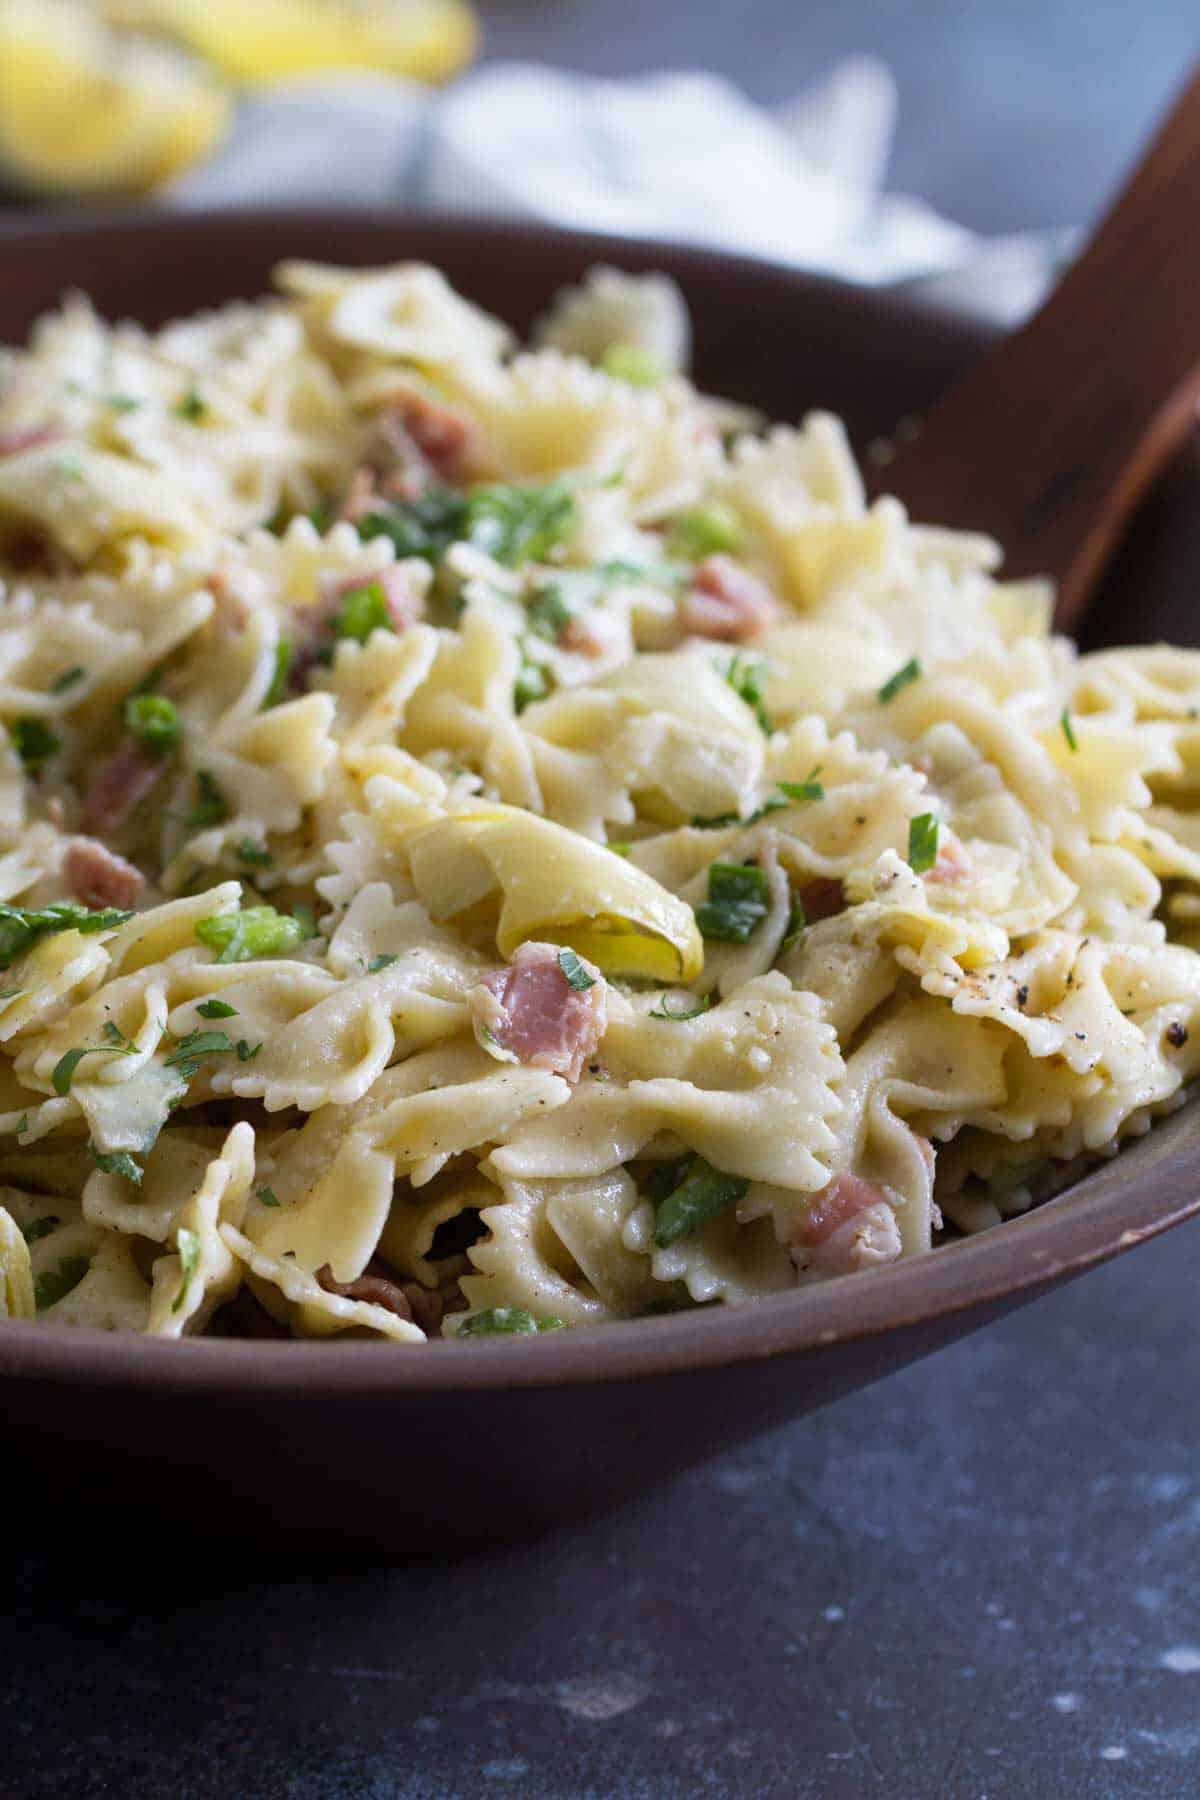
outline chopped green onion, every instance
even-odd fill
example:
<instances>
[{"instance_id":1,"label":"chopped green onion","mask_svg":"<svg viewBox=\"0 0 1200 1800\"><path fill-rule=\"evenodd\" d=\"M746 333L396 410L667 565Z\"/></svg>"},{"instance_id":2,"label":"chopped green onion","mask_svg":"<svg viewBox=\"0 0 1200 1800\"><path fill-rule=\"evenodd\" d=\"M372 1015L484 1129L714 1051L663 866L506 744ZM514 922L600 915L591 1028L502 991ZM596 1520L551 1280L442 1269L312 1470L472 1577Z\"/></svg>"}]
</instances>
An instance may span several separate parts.
<instances>
[{"instance_id":1,"label":"chopped green onion","mask_svg":"<svg viewBox=\"0 0 1200 1800\"><path fill-rule=\"evenodd\" d=\"M208 1019L236 1016L238 1010L228 1003L214 998L198 1004L196 1010L199 1015Z\"/></svg>"},{"instance_id":2,"label":"chopped green onion","mask_svg":"<svg viewBox=\"0 0 1200 1800\"><path fill-rule=\"evenodd\" d=\"M196 1232L181 1225L177 1230L176 1241L182 1275L181 1283L171 1307L172 1314L178 1312L182 1307L192 1279L199 1265L201 1250L200 1238Z\"/></svg>"},{"instance_id":3,"label":"chopped green onion","mask_svg":"<svg viewBox=\"0 0 1200 1800\"><path fill-rule=\"evenodd\" d=\"M655 1217L654 1242L664 1248L689 1235L742 1199L748 1190L749 1181L718 1172L697 1155L690 1161L682 1180L657 1202Z\"/></svg>"},{"instance_id":4,"label":"chopped green onion","mask_svg":"<svg viewBox=\"0 0 1200 1800\"><path fill-rule=\"evenodd\" d=\"M82 1281L90 1269L90 1258L80 1255L64 1258L54 1270L47 1270L37 1276L34 1286L35 1306L39 1312L55 1305L72 1292Z\"/></svg>"},{"instance_id":5,"label":"chopped green onion","mask_svg":"<svg viewBox=\"0 0 1200 1800\"><path fill-rule=\"evenodd\" d=\"M96 1167L104 1173L120 1176L137 1184L142 1182L144 1171L131 1155L125 1152L107 1153L100 1152L92 1143L88 1147L89 1154Z\"/></svg>"},{"instance_id":6,"label":"chopped green onion","mask_svg":"<svg viewBox=\"0 0 1200 1800\"><path fill-rule=\"evenodd\" d=\"M389 953L380 953L371 959L367 965L367 973L377 973L391 966L398 961L397 955Z\"/></svg>"},{"instance_id":7,"label":"chopped green onion","mask_svg":"<svg viewBox=\"0 0 1200 1800\"><path fill-rule=\"evenodd\" d=\"M683 1006L676 1008L668 1004L672 993L669 991L663 994L661 1005L651 1010L649 1016L678 1022L687 1022L707 1012L712 1006L711 995L697 996L686 994Z\"/></svg>"},{"instance_id":8,"label":"chopped green onion","mask_svg":"<svg viewBox=\"0 0 1200 1800\"><path fill-rule=\"evenodd\" d=\"M572 990L585 991L596 985L596 977L590 974L587 967L571 948L564 948L559 951L557 960L560 969Z\"/></svg>"},{"instance_id":9,"label":"chopped green onion","mask_svg":"<svg viewBox=\"0 0 1200 1800\"><path fill-rule=\"evenodd\" d=\"M191 810L185 815L184 822L190 829L203 829L223 822L229 817L228 806L213 776L206 770L199 770L194 779L195 802Z\"/></svg>"},{"instance_id":10,"label":"chopped green onion","mask_svg":"<svg viewBox=\"0 0 1200 1800\"><path fill-rule=\"evenodd\" d=\"M743 546L745 534L736 513L722 501L711 501L681 514L673 523L667 542L669 554L690 562L699 562L711 554L737 552Z\"/></svg>"},{"instance_id":11,"label":"chopped green onion","mask_svg":"<svg viewBox=\"0 0 1200 1800\"><path fill-rule=\"evenodd\" d=\"M45 1215L33 1221L23 1228L22 1234L27 1245L31 1245L52 1234L61 1222L57 1215Z\"/></svg>"},{"instance_id":12,"label":"chopped green onion","mask_svg":"<svg viewBox=\"0 0 1200 1800\"><path fill-rule=\"evenodd\" d=\"M708 901L695 909L696 920L703 936L709 939L742 943L747 942L768 912L766 878L762 869L753 865L713 863L710 867L708 877Z\"/></svg>"},{"instance_id":13,"label":"chopped green onion","mask_svg":"<svg viewBox=\"0 0 1200 1800\"><path fill-rule=\"evenodd\" d=\"M664 380L667 372L657 357L642 347L632 343L617 342L609 346L601 357L600 366L607 375L638 387L654 387Z\"/></svg>"},{"instance_id":14,"label":"chopped green onion","mask_svg":"<svg viewBox=\"0 0 1200 1800\"><path fill-rule=\"evenodd\" d=\"M374 579L343 594L339 611L333 620L332 629L336 638L349 639L364 644L376 630L394 631L394 624L388 607L387 596L380 582Z\"/></svg>"},{"instance_id":15,"label":"chopped green onion","mask_svg":"<svg viewBox=\"0 0 1200 1800\"><path fill-rule=\"evenodd\" d=\"M764 734L770 735L773 727L764 699L762 685L767 669L761 658L738 654L734 657L725 671L725 681L753 712Z\"/></svg>"},{"instance_id":16,"label":"chopped green onion","mask_svg":"<svg viewBox=\"0 0 1200 1800\"><path fill-rule=\"evenodd\" d=\"M514 683L513 697L515 710L520 713L530 704L545 697L550 689L549 677L541 665L532 661L523 653L520 667Z\"/></svg>"},{"instance_id":17,"label":"chopped green onion","mask_svg":"<svg viewBox=\"0 0 1200 1800\"><path fill-rule=\"evenodd\" d=\"M137 741L156 755L165 755L177 744L180 733L180 722L177 710L172 701L162 695L144 692L129 696L124 709L124 722Z\"/></svg>"},{"instance_id":18,"label":"chopped green onion","mask_svg":"<svg viewBox=\"0 0 1200 1800\"><path fill-rule=\"evenodd\" d=\"M269 906L247 908L237 913L217 915L197 921L194 929L197 939L208 948L218 952L218 963L231 963L287 954L313 935L307 920L297 916L290 917Z\"/></svg>"},{"instance_id":19,"label":"chopped green onion","mask_svg":"<svg viewBox=\"0 0 1200 1800\"><path fill-rule=\"evenodd\" d=\"M782 953L790 950L803 936L807 923L803 901L799 896L794 896L792 902L785 934L780 947Z\"/></svg>"},{"instance_id":20,"label":"chopped green onion","mask_svg":"<svg viewBox=\"0 0 1200 1800\"><path fill-rule=\"evenodd\" d=\"M66 691L86 677L86 669L81 665L77 665L63 672L52 684L51 692L58 694Z\"/></svg>"},{"instance_id":21,"label":"chopped green onion","mask_svg":"<svg viewBox=\"0 0 1200 1800\"><path fill-rule=\"evenodd\" d=\"M549 642L556 642L562 631L571 621L574 616L559 587L553 585L544 589L528 607L528 619L531 630L538 636Z\"/></svg>"},{"instance_id":22,"label":"chopped green onion","mask_svg":"<svg viewBox=\"0 0 1200 1800\"><path fill-rule=\"evenodd\" d=\"M911 818L909 826L908 855L907 860L914 873L923 873L933 868L937 861L938 851L939 821L936 814L927 813Z\"/></svg>"},{"instance_id":23,"label":"chopped green onion","mask_svg":"<svg viewBox=\"0 0 1200 1800\"><path fill-rule=\"evenodd\" d=\"M239 1062L247 1062L254 1059L264 1046L262 1040L251 1047L247 1039L239 1039L235 1047Z\"/></svg>"},{"instance_id":24,"label":"chopped green onion","mask_svg":"<svg viewBox=\"0 0 1200 1800\"><path fill-rule=\"evenodd\" d=\"M278 704L287 696L293 656L292 643L287 636L281 635L277 641L274 653L272 679L262 704L264 711Z\"/></svg>"},{"instance_id":25,"label":"chopped green onion","mask_svg":"<svg viewBox=\"0 0 1200 1800\"><path fill-rule=\"evenodd\" d=\"M207 416L208 406L194 385L189 388L176 407L177 416L189 423L199 423Z\"/></svg>"},{"instance_id":26,"label":"chopped green onion","mask_svg":"<svg viewBox=\"0 0 1200 1800\"><path fill-rule=\"evenodd\" d=\"M40 769L61 747L61 739L53 733L41 719L33 716L23 716L9 725L9 736L15 750L26 767L34 771Z\"/></svg>"},{"instance_id":27,"label":"chopped green onion","mask_svg":"<svg viewBox=\"0 0 1200 1800\"><path fill-rule=\"evenodd\" d=\"M119 393L115 393L106 397L106 403L112 411L123 414L131 412L140 408L142 402L139 398Z\"/></svg>"},{"instance_id":28,"label":"chopped green onion","mask_svg":"<svg viewBox=\"0 0 1200 1800\"><path fill-rule=\"evenodd\" d=\"M467 1319L458 1330L457 1336L492 1335L496 1334L515 1335L533 1335L537 1333L562 1329L564 1323L555 1316L536 1316L525 1308L511 1306L485 1309Z\"/></svg>"},{"instance_id":29,"label":"chopped green onion","mask_svg":"<svg viewBox=\"0 0 1200 1800\"><path fill-rule=\"evenodd\" d=\"M879 689L877 697L880 702L885 704L891 702L907 686L918 679L922 672L920 663L916 658L912 658L894 673Z\"/></svg>"},{"instance_id":30,"label":"chopped green onion","mask_svg":"<svg viewBox=\"0 0 1200 1800\"><path fill-rule=\"evenodd\" d=\"M40 909L27 909L0 902L0 968L6 968L43 935L73 929L87 935L117 927L133 916L131 912L111 908L92 910L72 902L56 902Z\"/></svg>"},{"instance_id":31,"label":"chopped green onion","mask_svg":"<svg viewBox=\"0 0 1200 1800\"><path fill-rule=\"evenodd\" d=\"M235 845L235 854L240 861L249 865L265 867L271 865L274 859L270 851L263 845L246 836Z\"/></svg>"},{"instance_id":32,"label":"chopped green onion","mask_svg":"<svg viewBox=\"0 0 1200 1800\"><path fill-rule=\"evenodd\" d=\"M781 792L790 800L797 803L810 802L819 802L825 798L825 790L823 785L817 778L821 772L822 765L816 765L802 783L782 781L777 784Z\"/></svg>"},{"instance_id":33,"label":"chopped green onion","mask_svg":"<svg viewBox=\"0 0 1200 1800\"><path fill-rule=\"evenodd\" d=\"M260 1203L270 1208L278 1208L281 1204L273 1189L269 1186L263 1186L256 1190L256 1196Z\"/></svg>"},{"instance_id":34,"label":"chopped green onion","mask_svg":"<svg viewBox=\"0 0 1200 1800\"><path fill-rule=\"evenodd\" d=\"M1078 743L1069 711L1064 709L1060 722L1063 735L1071 752L1078 752Z\"/></svg>"}]
</instances>

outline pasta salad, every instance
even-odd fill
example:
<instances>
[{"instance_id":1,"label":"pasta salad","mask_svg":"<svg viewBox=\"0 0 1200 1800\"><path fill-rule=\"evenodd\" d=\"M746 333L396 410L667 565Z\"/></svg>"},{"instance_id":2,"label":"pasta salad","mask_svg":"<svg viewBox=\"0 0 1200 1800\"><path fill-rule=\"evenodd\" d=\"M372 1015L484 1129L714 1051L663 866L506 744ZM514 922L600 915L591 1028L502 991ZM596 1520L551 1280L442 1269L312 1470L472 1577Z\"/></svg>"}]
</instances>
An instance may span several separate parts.
<instances>
[{"instance_id":1,"label":"pasta salad","mask_svg":"<svg viewBox=\"0 0 1200 1800\"><path fill-rule=\"evenodd\" d=\"M1048 587L1001 580L992 541L911 521L896 501L868 502L842 427L828 414L774 428L691 385L685 304L668 279L600 270L554 301L527 350L423 264L359 271L293 262L278 271L278 295L144 331L70 298L0 365L0 1315L161 1335L366 1336L414 1345L432 1336L523 1335L773 1293L887 1265L1020 1213L1180 1103L1200 1056L1200 654L1160 646L1082 655L1051 631Z\"/></svg>"}]
</instances>

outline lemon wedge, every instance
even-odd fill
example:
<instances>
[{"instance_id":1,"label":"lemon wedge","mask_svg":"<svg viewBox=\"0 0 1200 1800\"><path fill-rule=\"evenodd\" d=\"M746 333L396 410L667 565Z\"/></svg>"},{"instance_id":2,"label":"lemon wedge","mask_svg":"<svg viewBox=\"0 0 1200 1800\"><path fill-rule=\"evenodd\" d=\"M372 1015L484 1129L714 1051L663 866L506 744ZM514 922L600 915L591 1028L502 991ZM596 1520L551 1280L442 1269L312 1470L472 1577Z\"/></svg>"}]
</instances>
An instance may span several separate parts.
<instances>
[{"instance_id":1,"label":"lemon wedge","mask_svg":"<svg viewBox=\"0 0 1200 1800\"><path fill-rule=\"evenodd\" d=\"M471 59L479 40L476 15L466 0L104 0L108 17L117 22L167 33L202 56L232 81L247 87L331 69L369 69L428 82L445 81Z\"/></svg>"},{"instance_id":2,"label":"lemon wedge","mask_svg":"<svg viewBox=\"0 0 1200 1800\"><path fill-rule=\"evenodd\" d=\"M406 843L414 886L435 920L461 915L499 891L500 907L495 942L507 958L526 940L538 940L569 946L611 976L672 982L693 980L703 967L703 946L692 909L642 870L611 851L556 824L502 805L442 818L416 831Z\"/></svg>"},{"instance_id":3,"label":"lemon wedge","mask_svg":"<svg viewBox=\"0 0 1200 1800\"><path fill-rule=\"evenodd\" d=\"M70 0L6 0L0 7L0 173L22 188L45 194L124 195L142 193L173 177L210 153L225 135L233 101L221 80L175 46L117 35L85 7Z\"/></svg>"}]
</instances>

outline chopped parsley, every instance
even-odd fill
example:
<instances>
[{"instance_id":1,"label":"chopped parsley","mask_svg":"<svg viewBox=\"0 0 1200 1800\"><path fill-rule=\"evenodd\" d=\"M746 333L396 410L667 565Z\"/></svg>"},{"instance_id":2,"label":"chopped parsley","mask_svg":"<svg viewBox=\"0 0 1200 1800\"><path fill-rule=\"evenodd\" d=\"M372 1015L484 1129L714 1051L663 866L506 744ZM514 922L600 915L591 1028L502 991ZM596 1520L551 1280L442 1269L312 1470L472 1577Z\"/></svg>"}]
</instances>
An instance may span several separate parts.
<instances>
[{"instance_id":1,"label":"chopped parsley","mask_svg":"<svg viewBox=\"0 0 1200 1800\"><path fill-rule=\"evenodd\" d=\"M278 1208L281 1204L273 1189L265 1185L256 1190L256 1197L262 1205L271 1208Z\"/></svg>"},{"instance_id":2,"label":"chopped parsley","mask_svg":"<svg viewBox=\"0 0 1200 1800\"><path fill-rule=\"evenodd\" d=\"M272 678L263 702L263 710L268 709L280 703L287 696L293 657L292 642L287 636L281 635L277 641L274 653Z\"/></svg>"},{"instance_id":3,"label":"chopped parsley","mask_svg":"<svg viewBox=\"0 0 1200 1800\"><path fill-rule=\"evenodd\" d=\"M66 691L85 678L87 671L82 665L77 665L68 669L58 676L52 685L51 692L58 694Z\"/></svg>"},{"instance_id":4,"label":"chopped parsley","mask_svg":"<svg viewBox=\"0 0 1200 1800\"><path fill-rule=\"evenodd\" d=\"M536 1316L525 1308L511 1306L488 1308L468 1318L458 1330L457 1336L496 1335L529 1335L562 1329L564 1322L554 1316Z\"/></svg>"},{"instance_id":5,"label":"chopped parsley","mask_svg":"<svg viewBox=\"0 0 1200 1800\"><path fill-rule=\"evenodd\" d=\"M585 991L596 985L596 977L590 974L587 967L571 948L562 948L558 953L557 962L562 973L572 990Z\"/></svg>"},{"instance_id":6,"label":"chopped parsley","mask_svg":"<svg viewBox=\"0 0 1200 1800\"><path fill-rule=\"evenodd\" d=\"M918 874L926 872L936 865L938 853L939 821L936 814L926 813L910 819L907 859L912 870Z\"/></svg>"},{"instance_id":7,"label":"chopped parsley","mask_svg":"<svg viewBox=\"0 0 1200 1800\"><path fill-rule=\"evenodd\" d=\"M393 965L398 959L397 955L389 953L380 953L371 959L367 965L367 973L377 973Z\"/></svg>"},{"instance_id":8,"label":"chopped parsley","mask_svg":"<svg viewBox=\"0 0 1200 1800\"><path fill-rule=\"evenodd\" d=\"M467 535L472 545L510 568L527 561L541 561L568 535L576 519L576 502L570 489L559 481L539 486L527 486L499 484L475 487L468 498L466 515Z\"/></svg>"},{"instance_id":9,"label":"chopped parsley","mask_svg":"<svg viewBox=\"0 0 1200 1800\"><path fill-rule=\"evenodd\" d=\"M14 748L25 766L32 771L38 771L61 747L61 739L52 732L41 718L33 716L23 716L9 725L9 736Z\"/></svg>"},{"instance_id":10,"label":"chopped parsley","mask_svg":"<svg viewBox=\"0 0 1200 1800\"><path fill-rule=\"evenodd\" d=\"M57 1215L45 1215L33 1221L23 1228L22 1234L27 1245L31 1245L50 1235L61 1222Z\"/></svg>"},{"instance_id":11,"label":"chopped parsley","mask_svg":"<svg viewBox=\"0 0 1200 1800\"><path fill-rule=\"evenodd\" d=\"M708 872L708 900L695 909L697 923L704 938L741 943L747 942L768 912L766 878L762 869L754 865L713 863Z\"/></svg>"},{"instance_id":12,"label":"chopped parsley","mask_svg":"<svg viewBox=\"0 0 1200 1800\"><path fill-rule=\"evenodd\" d=\"M669 554L690 562L698 562L712 554L736 552L744 543L744 532L736 513L721 501L711 501L681 514L673 524L667 541Z\"/></svg>"},{"instance_id":13,"label":"chopped parsley","mask_svg":"<svg viewBox=\"0 0 1200 1800\"><path fill-rule=\"evenodd\" d=\"M166 755L176 746L180 733L180 722L178 712L173 702L163 695L147 692L139 692L130 696L124 706L124 722L136 740L155 755Z\"/></svg>"},{"instance_id":14,"label":"chopped parsley","mask_svg":"<svg viewBox=\"0 0 1200 1800\"><path fill-rule=\"evenodd\" d=\"M79 1064L86 1057L97 1054L118 1055L136 1053L136 1047L111 1022L104 1027L103 1034L109 1041L99 1046L85 1046L69 1049L57 1062L51 1074L52 1085L56 1093L64 1097L69 1093Z\"/></svg>"},{"instance_id":15,"label":"chopped parsley","mask_svg":"<svg viewBox=\"0 0 1200 1800\"><path fill-rule=\"evenodd\" d=\"M691 821L693 828L712 829L734 826L748 827L759 822L764 818L793 804L816 802L824 799L825 793L824 787L816 778L820 773L821 765L816 765L804 782L781 781L776 783L777 793L771 796L752 812L744 817L736 813L729 813L713 816L694 816Z\"/></svg>"},{"instance_id":16,"label":"chopped parsley","mask_svg":"<svg viewBox=\"0 0 1200 1800\"><path fill-rule=\"evenodd\" d=\"M258 906L227 914L216 915L197 921L194 928L197 939L208 948L218 952L217 962L230 963L286 954L314 935L314 928L309 917L301 915L300 908L293 917L280 913L270 906Z\"/></svg>"},{"instance_id":17,"label":"chopped parsley","mask_svg":"<svg viewBox=\"0 0 1200 1800\"><path fill-rule=\"evenodd\" d=\"M664 1248L689 1235L742 1199L750 1186L747 1180L717 1171L696 1155L684 1165L682 1178L657 1200L655 1216L654 1242Z\"/></svg>"},{"instance_id":18,"label":"chopped parsley","mask_svg":"<svg viewBox=\"0 0 1200 1800\"><path fill-rule=\"evenodd\" d=\"M94 1144L89 1144L88 1153L96 1167L102 1172L123 1177L137 1184L142 1182L144 1171L131 1155L125 1152L105 1153L98 1151Z\"/></svg>"},{"instance_id":19,"label":"chopped parsley","mask_svg":"<svg viewBox=\"0 0 1200 1800\"><path fill-rule=\"evenodd\" d=\"M618 342L609 346L601 357L600 366L607 375L637 387L654 387L665 379L667 372L658 358L651 352L633 343Z\"/></svg>"},{"instance_id":20,"label":"chopped parsley","mask_svg":"<svg viewBox=\"0 0 1200 1800\"><path fill-rule=\"evenodd\" d=\"M194 779L194 804L184 818L185 825L193 829L202 829L222 823L228 819L229 813L227 803L211 773L206 770L199 770Z\"/></svg>"},{"instance_id":21,"label":"chopped parsley","mask_svg":"<svg viewBox=\"0 0 1200 1800\"><path fill-rule=\"evenodd\" d=\"M219 999L214 998L198 1004L196 1010L199 1015L209 1019L236 1016L238 1010L228 1003Z\"/></svg>"},{"instance_id":22,"label":"chopped parsley","mask_svg":"<svg viewBox=\"0 0 1200 1800\"><path fill-rule=\"evenodd\" d=\"M217 1030L205 1031L195 1030L179 1040L174 1049L165 1059L167 1067L176 1068L183 1081L189 1081L198 1071L202 1061L213 1056L233 1052L234 1046L233 1041L226 1032Z\"/></svg>"},{"instance_id":23,"label":"chopped parsley","mask_svg":"<svg viewBox=\"0 0 1200 1800\"><path fill-rule=\"evenodd\" d=\"M918 659L912 658L894 673L878 690L877 698L880 703L887 704L897 697L904 688L919 679L922 673L921 665Z\"/></svg>"},{"instance_id":24,"label":"chopped parsley","mask_svg":"<svg viewBox=\"0 0 1200 1800\"><path fill-rule=\"evenodd\" d=\"M63 1258L54 1270L47 1270L37 1276L34 1285L35 1308L39 1311L43 1311L57 1304L74 1290L83 1280L90 1268L90 1260L87 1256L80 1255Z\"/></svg>"},{"instance_id":25,"label":"chopped parsley","mask_svg":"<svg viewBox=\"0 0 1200 1800\"><path fill-rule=\"evenodd\" d=\"M723 674L726 682L751 710L764 734L770 735L773 727L764 699L762 684L768 669L761 658L739 654L732 659Z\"/></svg>"},{"instance_id":26,"label":"chopped parsley","mask_svg":"<svg viewBox=\"0 0 1200 1800\"><path fill-rule=\"evenodd\" d=\"M1078 742L1069 710L1064 709L1061 716L1060 724L1063 735L1070 750L1074 753L1078 752Z\"/></svg>"},{"instance_id":27,"label":"chopped parsley","mask_svg":"<svg viewBox=\"0 0 1200 1800\"><path fill-rule=\"evenodd\" d=\"M199 1266L201 1251L200 1239L197 1233L189 1228L180 1225L176 1234L176 1242L181 1268L181 1283L171 1307L172 1314L178 1312L182 1307L191 1281Z\"/></svg>"},{"instance_id":28,"label":"chopped parsley","mask_svg":"<svg viewBox=\"0 0 1200 1800\"><path fill-rule=\"evenodd\" d=\"M650 1012L649 1016L678 1022L687 1022L700 1016L709 1010L712 1005L711 995L696 996L689 994L681 995L676 991L669 990L663 994L661 1004ZM675 998L682 1000L682 1006L673 1006L669 1004L674 991Z\"/></svg>"},{"instance_id":29,"label":"chopped parsley","mask_svg":"<svg viewBox=\"0 0 1200 1800\"><path fill-rule=\"evenodd\" d=\"M31 909L0 903L0 968L7 968L41 937L50 933L73 929L88 934L115 928L133 916L131 912L110 908L92 910L71 902L56 902L40 909Z\"/></svg>"},{"instance_id":30,"label":"chopped parsley","mask_svg":"<svg viewBox=\"0 0 1200 1800\"><path fill-rule=\"evenodd\" d=\"M198 424L207 416L208 406L194 385L188 389L175 408L177 416L189 423Z\"/></svg>"},{"instance_id":31,"label":"chopped parsley","mask_svg":"<svg viewBox=\"0 0 1200 1800\"><path fill-rule=\"evenodd\" d=\"M381 507L358 522L359 535L368 540L382 535L392 542L398 558L419 557L436 564L454 542L467 542L510 568L529 560L540 561L568 535L575 521L575 501L570 489L560 481L537 486L498 484L476 486L467 495L452 489L435 489L416 499Z\"/></svg>"}]
</instances>

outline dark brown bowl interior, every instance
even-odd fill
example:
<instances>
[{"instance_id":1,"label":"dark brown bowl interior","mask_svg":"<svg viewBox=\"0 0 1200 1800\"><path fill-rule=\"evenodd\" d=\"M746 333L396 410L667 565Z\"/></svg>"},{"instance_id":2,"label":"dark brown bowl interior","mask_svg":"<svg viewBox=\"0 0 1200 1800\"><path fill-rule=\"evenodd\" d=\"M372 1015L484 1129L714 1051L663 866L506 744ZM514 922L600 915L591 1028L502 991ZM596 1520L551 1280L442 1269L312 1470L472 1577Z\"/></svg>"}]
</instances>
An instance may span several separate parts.
<instances>
[{"instance_id":1,"label":"dark brown bowl interior","mask_svg":"<svg viewBox=\"0 0 1200 1800\"><path fill-rule=\"evenodd\" d=\"M114 1525L146 1530L149 1494L161 1525L249 1542L287 1536L332 1553L367 1547L394 1553L524 1534L604 1508L716 1451L835 1398L953 1340L1092 1265L1200 1211L1200 1146L1190 1106L1069 1192L1028 1216L909 1264L742 1307L594 1328L543 1340L437 1344L411 1351L364 1343L163 1342L19 1323L0 1327L0 1406L27 1497L106 1509ZM151 322L265 291L273 263L289 255L362 265L414 257L434 261L467 294L524 329L557 287L598 261L674 273L693 310L699 381L787 420L817 405L843 413L859 445L930 402L989 342L983 327L899 300L716 254L477 222L303 213L124 219L73 226L25 221L0 232L0 342L21 341L34 317L70 288L88 290L103 313ZM1088 622L1090 640L1198 639L1189 572L1200 567L1200 464L1193 446L1146 503Z\"/></svg>"}]
</instances>

